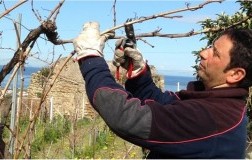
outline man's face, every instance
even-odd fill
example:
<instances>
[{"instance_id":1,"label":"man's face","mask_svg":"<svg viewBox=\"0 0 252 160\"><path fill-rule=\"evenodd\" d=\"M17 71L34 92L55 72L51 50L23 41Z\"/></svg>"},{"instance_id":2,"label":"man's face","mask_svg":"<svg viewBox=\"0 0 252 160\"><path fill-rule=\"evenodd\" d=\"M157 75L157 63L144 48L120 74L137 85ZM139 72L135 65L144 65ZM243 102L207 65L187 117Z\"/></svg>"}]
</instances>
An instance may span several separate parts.
<instances>
[{"instance_id":1,"label":"man's face","mask_svg":"<svg viewBox=\"0 0 252 160\"><path fill-rule=\"evenodd\" d=\"M200 54L201 59L198 70L198 74L199 76L202 80L207 90L208 89L216 87L224 86L227 84L226 79L228 75L228 72L223 73L225 69L230 62L230 49L231 51L233 45L231 40L225 35L223 35L214 42L212 46L207 49L203 50Z\"/></svg>"}]
</instances>

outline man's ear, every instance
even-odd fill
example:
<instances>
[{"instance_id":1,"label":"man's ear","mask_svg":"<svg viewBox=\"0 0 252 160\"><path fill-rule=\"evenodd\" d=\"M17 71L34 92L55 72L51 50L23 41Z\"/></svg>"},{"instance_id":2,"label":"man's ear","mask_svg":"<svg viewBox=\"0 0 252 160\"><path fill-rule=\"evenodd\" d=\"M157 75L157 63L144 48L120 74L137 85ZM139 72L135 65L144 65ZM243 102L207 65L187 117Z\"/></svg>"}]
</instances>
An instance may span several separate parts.
<instances>
[{"instance_id":1,"label":"man's ear","mask_svg":"<svg viewBox=\"0 0 252 160\"><path fill-rule=\"evenodd\" d=\"M234 68L232 69L231 69L227 72L229 72L227 78L227 83L233 84L238 82L240 81L245 77L246 73L245 69L241 68Z\"/></svg>"}]
</instances>

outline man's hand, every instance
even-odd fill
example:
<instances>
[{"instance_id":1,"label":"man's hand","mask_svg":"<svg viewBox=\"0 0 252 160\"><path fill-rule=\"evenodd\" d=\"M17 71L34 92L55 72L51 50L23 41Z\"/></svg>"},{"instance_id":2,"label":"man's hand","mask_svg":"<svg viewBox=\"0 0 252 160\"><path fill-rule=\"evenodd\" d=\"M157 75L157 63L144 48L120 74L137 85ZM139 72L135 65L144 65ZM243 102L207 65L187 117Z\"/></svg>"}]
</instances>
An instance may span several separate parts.
<instances>
[{"instance_id":1,"label":"man's hand","mask_svg":"<svg viewBox=\"0 0 252 160\"><path fill-rule=\"evenodd\" d=\"M100 28L99 23L95 22L88 22L83 25L83 30L79 35L77 38L75 38L73 42L74 48L77 53L77 58L75 59L79 60L86 57L93 56L98 56L103 57L103 50L107 39L114 36L114 32L108 33L101 35L100 34Z\"/></svg>"},{"instance_id":2,"label":"man's hand","mask_svg":"<svg viewBox=\"0 0 252 160\"><path fill-rule=\"evenodd\" d=\"M115 44L115 50L114 54L113 65L115 65L117 67L121 66L122 67L125 69L129 68L128 67L128 64L124 63L126 62L126 58L124 54L124 46L126 42L126 39L122 39L124 38L117 40Z\"/></svg>"},{"instance_id":3,"label":"man's hand","mask_svg":"<svg viewBox=\"0 0 252 160\"><path fill-rule=\"evenodd\" d=\"M116 46L114 55L113 64L118 67L120 66L127 70L127 78L132 78L136 77L144 71L146 67L146 63L142 55L138 49L136 49L129 47L123 48L123 47L125 43L125 39L121 39L117 41L115 45Z\"/></svg>"}]
</instances>

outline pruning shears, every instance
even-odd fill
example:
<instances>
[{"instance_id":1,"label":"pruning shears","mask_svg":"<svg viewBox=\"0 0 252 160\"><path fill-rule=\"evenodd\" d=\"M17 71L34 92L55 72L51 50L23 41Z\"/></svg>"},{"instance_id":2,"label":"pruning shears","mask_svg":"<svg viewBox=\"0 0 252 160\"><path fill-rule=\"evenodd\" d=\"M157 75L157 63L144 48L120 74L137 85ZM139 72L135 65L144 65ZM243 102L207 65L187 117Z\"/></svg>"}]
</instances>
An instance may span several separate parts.
<instances>
[{"instance_id":1,"label":"pruning shears","mask_svg":"<svg viewBox=\"0 0 252 160\"><path fill-rule=\"evenodd\" d=\"M133 24L127 24L129 25L125 25L125 29L126 37L127 37L126 42L124 46L125 49L127 47L136 48L136 40L134 30ZM133 20L131 19L127 19L126 23L127 22L129 22Z\"/></svg>"},{"instance_id":2,"label":"pruning shears","mask_svg":"<svg viewBox=\"0 0 252 160\"><path fill-rule=\"evenodd\" d=\"M123 48L129 47L134 48L136 48L136 38L135 36L133 24L129 24L125 25L125 31L127 39L126 40L125 45L124 43ZM128 58L129 64L128 73L128 77L130 78L132 74L133 68L133 63L131 58L127 57L125 58ZM119 67L117 67L117 74L116 76L118 80L119 78ZM127 18L126 23L132 21L132 19L128 19Z\"/></svg>"}]
</instances>

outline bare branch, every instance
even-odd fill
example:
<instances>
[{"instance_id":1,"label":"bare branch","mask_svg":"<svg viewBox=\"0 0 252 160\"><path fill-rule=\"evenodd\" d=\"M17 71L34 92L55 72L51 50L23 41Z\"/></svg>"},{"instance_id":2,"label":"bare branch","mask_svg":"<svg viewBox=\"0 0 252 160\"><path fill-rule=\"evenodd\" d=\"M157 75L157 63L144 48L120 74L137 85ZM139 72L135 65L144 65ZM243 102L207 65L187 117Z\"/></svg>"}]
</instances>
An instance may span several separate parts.
<instances>
[{"instance_id":1,"label":"bare branch","mask_svg":"<svg viewBox=\"0 0 252 160\"><path fill-rule=\"evenodd\" d=\"M18 24L24 28L29 31L32 31L29 29L25 26L19 22L15 20L5 16L5 18L17 24Z\"/></svg>"},{"instance_id":2,"label":"bare branch","mask_svg":"<svg viewBox=\"0 0 252 160\"><path fill-rule=\"evenodd\" d=\"M160 37L175 38L188 37L194 35L195 33L193 29L192 31L186 32L188 33L178 34L160 34L159 32L143 33L136 36L137 37Z\"/></svg>"},{"instance_id":3,"label":"bare branch","mask_svg":"<svg viewBox=\"0 0 252 160\"><path fill-rule=\"evenodd\" d=\"M0 83L2 82L6 75L10 73L10 72L18 62L19 58L21 52L20 51L24 50L28 47L31 42L36 41L39 36L44 33L51 42L56 45L65 43L66 41L58 40L58 33L54 30L56 30L56 26L53 22L49 20L50 21L43 22L42 25L37 28L32 30L27 36L23 42L20 46L20 49L15 52L14 55L8 64L5 65L0 72ZM70 40L66 43L72 43L72 40Z\"/></svg>"},{"instance_id":4,"label":"bare branch","mask_svg":"<svg viewBox=\"0 0 252 160\"><path fill-rule=\"evenodd\" d=\"M3 13L0 15L0 19L4 16L10 12L24 3L28 1L29 0L22 0L19 2L11 8L7 10Z\"/></svg>"},{"instance_id":5,"label":"bare branch","mask_svg":"<svg viewBox=\"0 0 252 160\"><path fill-rule=\"evenodd\" d=\"M0 49L6 50L17 51L11 48L6 48L0 47Z\"/></svg>"},{"instance_id":6,"label":"bare branch","mask_svg":"<svg viewBox=\"0 0 252 160\"><path fill-rule=\"evenodd\" d=\"M177 18L182 18L184 16L164 16L162 17L172 19Z\"/></svg>"},{"instance_id":7,"label":"bare branch","mask_svg":"<svg viewBox=\"0 0 252 160\"><path fill-rule=\"evenodd\" d=\"M18 45L21 46L20 35L18 32L18 30L17 23L15 21L14 24L15 29L18 42Z\"/></svg>"},{"instance_id":8,"label":"bare branch","mask_svg":"<svg viewBox=\"0 0 252 160\"><path fill-rule=\"evenodd\" d=\"M116 2L118 1L114 0L113 9L113 14L114 12L113 17L114 26L116 26Z\"/></svg>"},{"instance_id":9,"label":"bare branch","mask_svg":"<svg viewBox=\"0 0 252 160\"><path fill-rule=\"evenodd\" d=\"M29 56L40 61L46 64L47 65L49 65L53 63L54 62L50 62L50 63L45 60L41 59L38 55L38 57L34 57L36 56L33 54Z\"/></svg>"},{"instance_id":10,"label":"bare branch","mask_svg":"<svg viewBox=\"0 0 252 160\"><path fill-rule=\"evenodd\" d=\"M1 0L1 3L0 4L4 4L3 5L6 11L8 9L6 8L4 0Z\"/></svg>"},{"instance_id":11,"label":"bare branch","mask_svg":"<svg viewBox=\"0 0 252 160\"><path fill-rule=\"evenodd\" d=\"M5 88L2 92L1 96L0 97L0 104L1 104L7 90L8 89L11 82L14 77L14 76L18 70L21 65L22 65L24 61L17 61L19 62L15 64L16 66L11 76L11 77L8 82L6 86L5 87ZM25 60L26 59L30 52L35 42L34 40L31 45L24 51L26 52L22 52L22 50L20 50L20 54L22 54L22 56Z\"/></svg>"},{"instance_id":12,"label":"bare branch","mask_svg":"<svg viewBox=\"0 0 252 160\"><path fill-rule=\"evenodd\" d=\"M27 50L26 49L29 45L31 42L36 41L36 40L39 36L41 32L42 34L43 29L40 25L38 28L31 31L23 42L19 49L14 53L14 55L8 64L5 65L2 69L0 73L0 82L2 82L6 75L10 73L10 72L18 62L19 58L20 55L23 50Z\"/></svg>"},{"instance_id":13,"label":"bare branch","mask_svg":"<svg viewBox=\"0 0 252 160\"><path fill-rule=\"evenodd\" d=\"M55 22L56 19L59 12L60 8L63 4L65 0L61 0L59 3L51 13L48 17L47 20L50 20L53 15L55 15L52 21Z\"/></svg>"},{"instance_id":14,"label":"bare branch","mask_svg":"<svg viewBox=\"0 0 252 160\"><path fill-rule=\"evenodd\" d=\"M187 7L185 8L172 11L165 12L150 16L146 17L142 17L138 19L133 20L125 23L121 25L116 26L112 28L101 33L102 34L104 34L112 31L123 27L127 25L137 23L141 23L141 22L162 17L172 14L182 12L189 10L196 10L202 8L206 5L210 3L217 2L221 3L222 2L225 0L210 0L208 1L207 1L203 3L193 7Z\"/></svg>"},{"instance_id":15,"label":"bare branch","mask_svg":"<svg viewBox=\"0 0 252 160\"><path fill-rule=\"evenodd\" d=\"M150 44L150 43L143 39L139 37L138 36L137 40L141 40L142 41L146 44L152 47L153 49L154 47L154 46Z\"/></svg>"},{"instance_id":16,"label":"bare branch","mask_svg":"<svg viewBox=\"0 0 252 160\"><path fill-rule=\"evenodd\" d=\"M38 11L35 11L33 5L34 7L33 2L33 0L31 2L31 4L32 10L35 16L41 24L43 21L40 15L39 15Z\"/></svg>"},{"instance_id":17,"label":"bare branch","mask_svg":"<svg viewBox=\"0 0 252 160\"><path fill-rule=\"evenodd\" d=\"M238 25L243 23L252 18L252 14L238 22L234 23L231 25L227 27L221 27L211 28L207 28L203 30L198 31L194 31L193 29L190 31L185 33L171 34L160 33L161 30L162 29L147 33L136 34L136 38L139 39L141 39L141 37L158 37L173 38L177 38L188 37L204 33L212 32L216 32L221 31L226 29L231 28ZM126 36L115 36L114 39L118 39L123 38Z\"/></svg>"}]
</instances>

